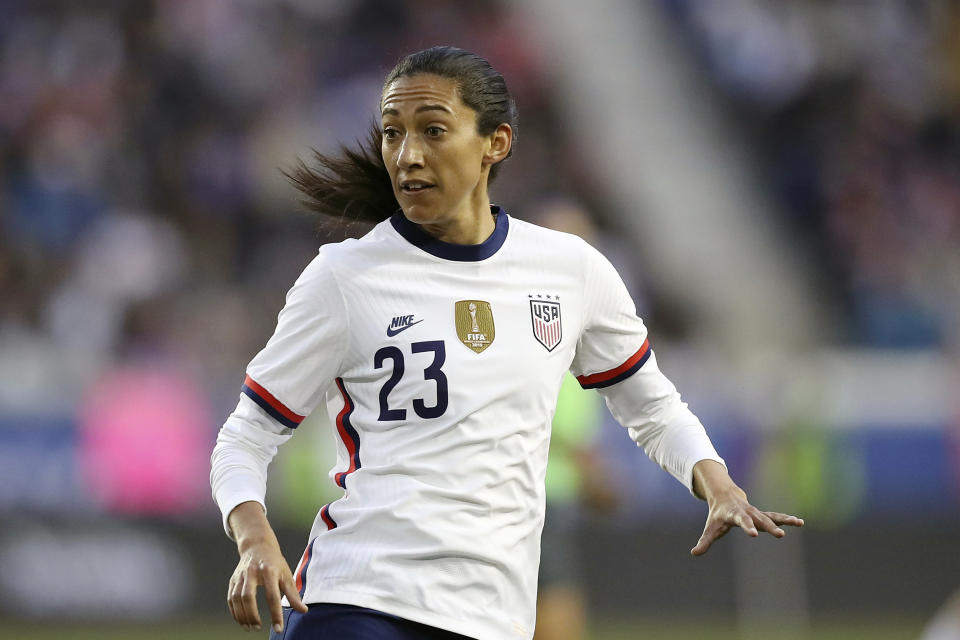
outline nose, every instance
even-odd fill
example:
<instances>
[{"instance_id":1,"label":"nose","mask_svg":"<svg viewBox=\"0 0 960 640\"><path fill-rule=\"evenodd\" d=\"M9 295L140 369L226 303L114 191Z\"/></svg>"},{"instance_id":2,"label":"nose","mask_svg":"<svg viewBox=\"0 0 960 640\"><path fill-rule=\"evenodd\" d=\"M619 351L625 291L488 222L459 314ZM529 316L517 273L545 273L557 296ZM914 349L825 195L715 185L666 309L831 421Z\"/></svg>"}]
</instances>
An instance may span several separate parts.
<instances>
[{"instance_id":1,"label":"nose","mask_svg":"<svg viewBox=\"0 0 960 640\"><path fill-rule=\"evenodd\" d=\"M423 153L421 144L417 137L418 136L406 135L402 141L397 160L399 167L406 169L417 167L423 167Z\"/></svg>"}]
</instances>

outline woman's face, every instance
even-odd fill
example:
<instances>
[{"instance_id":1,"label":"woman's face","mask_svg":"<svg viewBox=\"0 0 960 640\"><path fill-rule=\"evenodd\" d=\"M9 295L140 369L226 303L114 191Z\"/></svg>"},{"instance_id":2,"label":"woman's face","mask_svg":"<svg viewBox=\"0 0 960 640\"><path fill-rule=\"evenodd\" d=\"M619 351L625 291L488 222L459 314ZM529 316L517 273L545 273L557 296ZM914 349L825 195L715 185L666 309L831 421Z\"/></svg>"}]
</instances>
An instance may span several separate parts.
<instances>
[{"instance_id":1,"label":"woman's face","mask_svg":"<svg viewBox=\"0 0 960 640\"><path fill-rule=\"evenodd\" d=\"M465 221L488 207L487 182L489 166L501 158L492 148L496 146L495 136L480 136L477 132L477 113L461 101L455 80L430 74L400 77L385 88L381 104L383 133L382 156L389 173L395 195L406 217L414 223L445 226Z\"/></svg>"}]
</instances>

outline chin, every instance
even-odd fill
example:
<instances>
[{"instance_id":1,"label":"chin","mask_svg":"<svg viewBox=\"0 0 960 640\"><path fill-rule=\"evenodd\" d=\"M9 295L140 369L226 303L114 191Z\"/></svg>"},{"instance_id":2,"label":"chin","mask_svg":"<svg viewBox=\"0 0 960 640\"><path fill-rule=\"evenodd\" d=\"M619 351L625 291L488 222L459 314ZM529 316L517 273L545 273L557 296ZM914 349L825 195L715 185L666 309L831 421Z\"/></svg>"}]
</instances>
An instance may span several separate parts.
<instances>
[{"instance_id":1,"label":"chin","mask_svg":"<svg viewBox=\"0 0 960 640\"><path fill-rule=\"evenodd\" d=\"M411 222L421 225L435 223L440 216L433 210L418 204L419 205L413 205L401 206L404 216Z\"/></svg>"}]
</instances>

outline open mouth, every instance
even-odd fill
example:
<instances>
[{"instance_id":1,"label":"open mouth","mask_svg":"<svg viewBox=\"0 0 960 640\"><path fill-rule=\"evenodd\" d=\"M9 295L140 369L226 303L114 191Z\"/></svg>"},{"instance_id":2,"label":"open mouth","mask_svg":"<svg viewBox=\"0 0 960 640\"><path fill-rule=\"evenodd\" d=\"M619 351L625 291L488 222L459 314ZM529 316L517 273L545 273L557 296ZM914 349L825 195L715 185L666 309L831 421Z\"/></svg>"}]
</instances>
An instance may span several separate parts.
<instances>
[{"instance_id":1,"label":"open mouth","mask_svg":"<svg viewBox=\"0 0 960 640\"><path fill-rule=\"evenodd\" d=\"M434 187L435 186L427 182L411 180L412 181L405 181L400 184L401 191L408 194L413 194L425 191Z\"/></svg>"}]
</instances>

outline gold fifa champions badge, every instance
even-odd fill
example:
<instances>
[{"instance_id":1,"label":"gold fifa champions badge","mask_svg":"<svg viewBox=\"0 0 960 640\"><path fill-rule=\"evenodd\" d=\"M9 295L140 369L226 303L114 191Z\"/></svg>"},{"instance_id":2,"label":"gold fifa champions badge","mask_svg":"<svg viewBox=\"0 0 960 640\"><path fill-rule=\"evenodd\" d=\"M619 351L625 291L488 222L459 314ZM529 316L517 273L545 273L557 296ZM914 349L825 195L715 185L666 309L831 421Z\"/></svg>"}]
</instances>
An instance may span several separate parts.
<instances>
[{"instance_id":1,"label":"gold fifa champions badge","mask_svg":"<svg viewBox=\"0 0 960 640\"><path fill-rule=\"evenodd\" d=\"M455 320L458 337L463 344L478 354L489 347L495 337L495 326L491 306L489 302L477 300L464 300L455 302Z\"/></svg>"}]
</instances>

